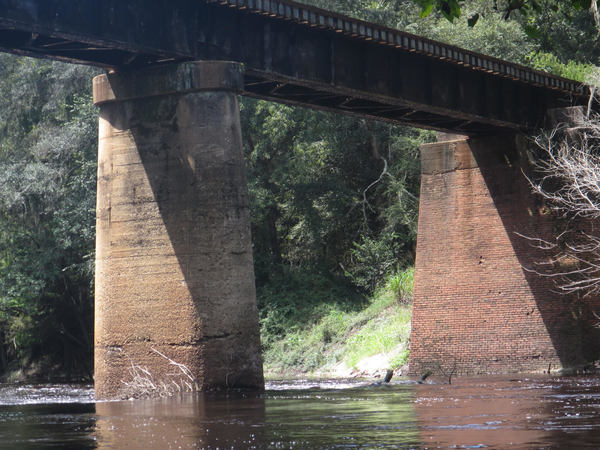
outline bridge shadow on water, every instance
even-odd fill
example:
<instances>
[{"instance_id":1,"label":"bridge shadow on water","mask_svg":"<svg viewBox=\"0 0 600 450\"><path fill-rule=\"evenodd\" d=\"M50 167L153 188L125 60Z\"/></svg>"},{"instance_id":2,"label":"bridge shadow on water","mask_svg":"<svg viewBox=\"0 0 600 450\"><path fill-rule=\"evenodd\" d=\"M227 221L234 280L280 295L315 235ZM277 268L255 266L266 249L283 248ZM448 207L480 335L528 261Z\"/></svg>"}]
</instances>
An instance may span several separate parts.
<instances>
[{"instance_id":1,"label":"bridge shadow on water","mask_svg":"<svg viewBox=\"0 0 600 450\"><path fill-rule=\"evenodd\" d=\"M556 237L564 230L566 223L554 216L541 197L534 195L525 173L532 173L526 150L526 143L513 136L499 136L494 138L473 139L469 141L470 147L516 257L522 269L522 275L539 311L532 310L527 314L530 318L524 321L524 338L529 338L528 333L535 332L535 325L528 329L527 321L535 322L539 313L560 363L564 368L580 368L600 358L600 329L595 326L598 321L593 313L600 310L600 298L591 296L585 297L580 294L565 294L560 292L556 284L560 280L556 277L541 276L540 273L557 273L565 268L543 266L539 263L547 263L556 253L540 249L532 239L542 239L549 242L556 242ZM548 355L540 342L539 353L531 354L532 358L546 359ZM586 223L586 230L593 231L599 224Z\"/></svg>"}]
</instances>

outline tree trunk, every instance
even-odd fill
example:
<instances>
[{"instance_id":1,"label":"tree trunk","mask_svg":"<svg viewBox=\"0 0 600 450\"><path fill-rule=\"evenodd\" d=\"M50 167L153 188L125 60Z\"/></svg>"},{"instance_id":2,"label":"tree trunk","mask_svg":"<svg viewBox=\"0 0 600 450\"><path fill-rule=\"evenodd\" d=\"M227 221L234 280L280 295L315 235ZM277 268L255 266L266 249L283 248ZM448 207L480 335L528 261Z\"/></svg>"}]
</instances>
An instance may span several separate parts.
<instances>
[{"instance_id":1,"label":"tree trunk","mask_svg":"<svg viewBox=\"0 0 600 450\"><path fill-rule=\"evenodd\" d=\"M279 213L278 209L275 205L271 205L268 210L267 219L269 236L271 251L273 255L274 261L278 266L282 266L282 261L281 250L277 230L277 221L279 217Z\"/></svg>"}]
</instances>

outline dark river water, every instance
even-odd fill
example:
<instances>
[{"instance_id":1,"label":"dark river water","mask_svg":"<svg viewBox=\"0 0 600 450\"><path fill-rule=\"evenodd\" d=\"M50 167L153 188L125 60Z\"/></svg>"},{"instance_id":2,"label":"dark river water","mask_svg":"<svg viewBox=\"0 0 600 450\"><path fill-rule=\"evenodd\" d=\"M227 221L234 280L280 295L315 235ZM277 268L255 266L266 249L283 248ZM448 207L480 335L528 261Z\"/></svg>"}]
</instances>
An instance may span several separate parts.
<instances>
[{"instance_id":1,"label":"dark river water","mask_svg":"<svg viewBox=\"0 0 600 450\"><path fill-rule=\"evenodd\" d=\"M167 399L93 403L93 389L86 386L44 385L0 385L0 449L58 448L63 449L167 449L192 448L221 449L272 448L276 449L299 448L565 448L600 448L600 377L557 378L545 377L518 378L455 378L452 384L417 384L407 381L397 381L386 385L374 386L364 382L271 382L264 395L240 395L187 394Z\"/></svg>"}]
</instances>

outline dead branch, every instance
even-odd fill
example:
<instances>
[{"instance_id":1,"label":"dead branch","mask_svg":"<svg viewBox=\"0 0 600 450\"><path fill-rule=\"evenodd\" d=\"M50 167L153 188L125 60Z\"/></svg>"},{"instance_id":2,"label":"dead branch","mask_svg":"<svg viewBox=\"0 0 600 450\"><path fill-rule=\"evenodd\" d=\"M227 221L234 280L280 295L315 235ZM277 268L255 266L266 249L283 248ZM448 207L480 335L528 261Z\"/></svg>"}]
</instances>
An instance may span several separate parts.
<instances>
[{"instance_id":1,"label":"dead branch","mask_svg":"<svg viewBox=\"0 0 600 450\"><path fill-rule=\"evenodd\" d=\"M534 192L539 195L557 216L566 219L567 230L550 240L517 234L531 243L532 247L545 251L550 255L546 260L537 262L534 267L524 268L541 276L554 278L559 291L567 294L580 293L584 296L600 292L600 237L595 235L590 221L600 218L600 115L575 109L569 118L570 123L561 123L552 130L536 137L534 142L541 151L541 156L533 161L534 176L527 178ZM584 229L577 229L577 225L582 225Z\"/></svg>"},{"instance_id":2,"label":"dead branch","mask_svg":"<svg viewBox=\"0 0 600 450\"><path fill-rule=\"evenodd\" d=\"M130 369L131 381L121 381L126 387L127 396L136 398L143 397L169 397L181 392L191 392L199 390L199 386L197 380L186 366L173 360L154 348L150 349L166 360L179 370L175 373L167 374L168 379L156 382L152 373L148 368L138 365L128 354L124 354L130 359L131 367Z\"/></svg>"}]
</instances>

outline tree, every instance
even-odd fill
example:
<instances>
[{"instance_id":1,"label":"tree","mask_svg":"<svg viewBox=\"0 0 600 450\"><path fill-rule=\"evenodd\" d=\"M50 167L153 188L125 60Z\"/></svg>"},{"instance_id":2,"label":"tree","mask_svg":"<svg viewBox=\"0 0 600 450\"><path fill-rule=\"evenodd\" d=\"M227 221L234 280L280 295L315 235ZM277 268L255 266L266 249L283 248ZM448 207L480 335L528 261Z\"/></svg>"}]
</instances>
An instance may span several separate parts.
<instances>
[{"instance_id":1,"label":"tree","mask_svg":"<svg viewBox=\"0 0 600 450\"><path fill-rule=\"evenodd\" d=\"M533 190L544 199L547 204L563 222L564 227L553 241L543 240L538 238L526 237L537 247L550 252L551 256L547 261L539 262L535 271L540 275L556 279L558 288L565 293L580 293L585 296L600 293L600 235L593 225L600 217L600 115L580 108L573 108L557 127L546 133L540 134L535 141L541 152L534 161L535 177L530 179Z\"/></svg>"},{"instance_id":2,"label":"tree","mask_svg":"<svg viewBox=\"0 0 600 450\"><path fill-rule=\"evenodd\" d=\"M556 2L550 2L542 0L494 0L493 4L495 9L502 12L505 19L509 19L514 12L518 12L526 17L528 16L542 13L546 9L551 9L559 7ZM465 0L412 0L422 8L421 16L426 17L434 10L438 12L445 18L451 22L461 17L462 11ZM598 14L598 4L596 0L570 0L562 3L567 3L572 8L576 10L584 10L589 11L595 20L596 24L600 23L600 18ZM474 26L479 19L480 13L476 13L471 15L468 21L470 26Z\"/></svg>"},{"instance_id":3,"label":"tree","mask_svg":"<svg viewBox=\"0 0 600 450\"><path fill-rule=\"evenodd\" d=\"M242 122L251 202L253 235L256 265L257 285L261 286L285 267L300 269L320 268L337 274L352 273L356 262L352 249L367 236L377 239L385 235L396 259L394 266L410 264L416 236L416 217L419 182L418 147L426 133L401 127L248 99L243 99Z\"/></svg>"},{"instance_id":4,"label":"tree","mask_svg":"<svg viewBox=\"0 0 600 450\"><path fill-rule=\"evenodd\" d=\"M93 317L93 265L97 134L96 130L97 116L89 94L92 68L0 55L0 212L0 351L3 368L22 366L45 360L47 364L40 371L52 367L75 374L91 373Z\"/></svg>"},{"instance_id":5,"label":"tree","mask_svg":"<svg viewBox=\"0 0 600 450\"><path fill-rule=\"evenodd\" d=\"M244 98L241 111L242 128L249 187L254 259L262 344L267 349L282 341L283 337L316 322L330 310L345 311L359 309L365 302L364 295L399 269L409 266L414 261L419 182L419 145L433 134L408 128Z\"/></svg>"}]
</instances>

